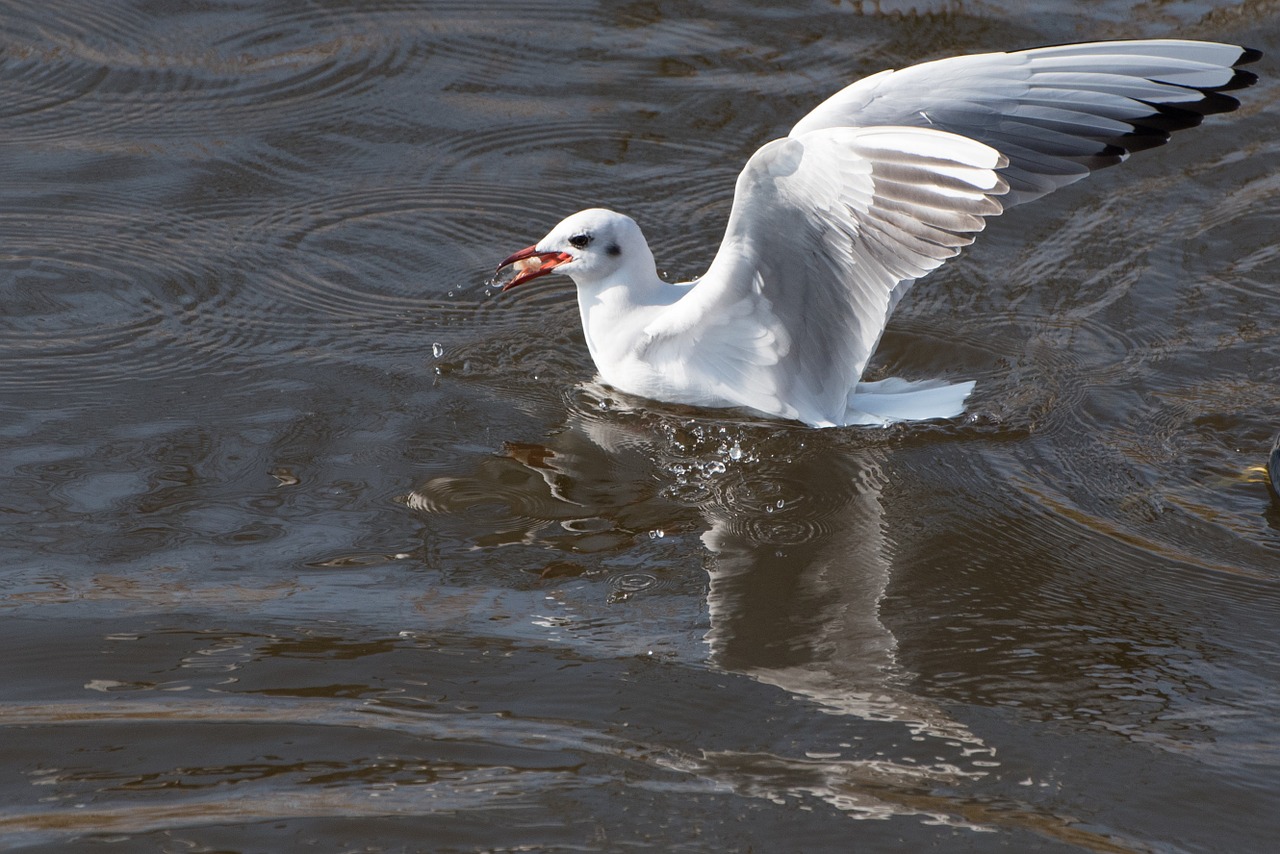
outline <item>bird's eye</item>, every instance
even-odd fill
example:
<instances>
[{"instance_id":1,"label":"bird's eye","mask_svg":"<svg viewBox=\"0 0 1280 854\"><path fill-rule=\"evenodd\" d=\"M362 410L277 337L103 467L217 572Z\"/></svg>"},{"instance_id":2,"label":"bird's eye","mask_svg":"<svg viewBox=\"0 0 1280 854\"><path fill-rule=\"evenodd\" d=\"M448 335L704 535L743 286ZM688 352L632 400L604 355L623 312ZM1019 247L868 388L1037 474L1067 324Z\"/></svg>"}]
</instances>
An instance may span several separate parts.
<instances>
[{"instance_id":1,"label":"bird's eye","mask_svg":"<svg viewBox=\"0 0 1280 854\"><path fill-rule=\"evenodd\" d=\"M568 242L574 247L581 249L586 247L591 241L591 235L583 233L570 237Z\"/></svg>"}]
</instances>

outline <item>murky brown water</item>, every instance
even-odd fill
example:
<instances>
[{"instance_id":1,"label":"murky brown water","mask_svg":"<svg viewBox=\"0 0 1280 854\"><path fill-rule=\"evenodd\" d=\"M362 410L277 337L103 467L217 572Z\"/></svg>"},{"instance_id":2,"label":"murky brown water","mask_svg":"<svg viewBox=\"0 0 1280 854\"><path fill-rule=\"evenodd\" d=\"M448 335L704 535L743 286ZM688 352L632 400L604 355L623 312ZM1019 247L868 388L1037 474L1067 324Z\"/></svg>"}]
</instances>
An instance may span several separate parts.
<instances>
[{"instance_id":1,"label":"murky brown water","mask_svg":"<svg viewBox=\"0 0 1280 854\"><path fill-rule=\"evenodd\" d=\"M0 848L63 851L1266 851L1280 830L1280 511L1257 472L1280 425L1280 73L1280 18L1269 3L1024 3L430 2L0 2L0 643ZM624 401L595 385L566 280L493 297L483 285L495 262L577 208L603 203L637 216L672 276L696 276L717 244L736 172L749 153L842 84L879 69L949 54L1096 38L1170 34L1245 42L1268 53L1240 111L995 223L972 253L916 287L885 336L876 373L976 378L972 416L952 424L816 432Z\"/></svg>"}]
</instances>

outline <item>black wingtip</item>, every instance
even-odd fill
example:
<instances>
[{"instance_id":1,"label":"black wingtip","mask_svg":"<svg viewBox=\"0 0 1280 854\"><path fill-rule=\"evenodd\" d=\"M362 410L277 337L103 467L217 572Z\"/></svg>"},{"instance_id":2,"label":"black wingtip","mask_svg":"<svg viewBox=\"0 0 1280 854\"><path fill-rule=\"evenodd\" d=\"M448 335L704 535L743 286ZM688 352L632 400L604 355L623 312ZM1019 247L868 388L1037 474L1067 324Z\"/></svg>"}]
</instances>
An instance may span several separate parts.
<instances>
[{"instance_id":1,"label":"black wingtip","mask_svg":"<svg viewBox=\"0 0 1280 854\"><path fill-rule=\"evenodd\" d=\"M1159 146L1168 141L1171 133L1199 125L1209 115L1234 111L1240 106L1240 101L1225 92L1247 88L1257 82L1258 75L1234 66L1254 62L1262 55L1260 51L1249 48L1241 48L1240 57L1233 66L1232 78L1223 85L1207 87L1187 86L1188 100L1176 103L1143 102L1151 110L1150 114L1129 120L1134 130L1108 139L1100 139L1102 146L1099 151L1084 158L1073 158L1093 170L1119 161L1130 153Z\"/></svg>"},{"instance_id":2,"label":"black wingtip","mask_svg":"<svg viewBox=\"0 0 1280 854\"><path fill-rule=\"evenodd\" d=\"M1243 47L1241 55L1232 65L1236 66L1248 64L1258 61L1263 55L1262 51L1253 48Z\"/></svg>"},{"instance_id":3,"label":"black wingtip","mask_svg":"<svg viewBox=\"0 0 1280 854\"><path fill-rule=\"evenodd\" d=\"M1223 94L1221 89L1206 92L1201 100L1190 105L1178 105L1183 109L1195 112L1202 116L1234 111L1240 106L1240 102L1232 96Z\"/></svg>"},{"instance_id":4,"label":"black wingtip","mask_svg":"<svg viewBox=\"0 0 1280 854\"><path fill-rule=\"evenodd\" d=\"M1159 121L1152 121L1158 117L1149 117L1134 125L1134 130L1119 137L1108 147L1117 149L1124 153L1131 153L1161 146L1169 141L1171 130L1185 128L1185 124L1167 127L1162 127Z\"/></svg>"},{"instance_id":5,"label":"black wingtip","mask_svg":"<svg viewBox=\"0 0 1280 854\"><path fill-rule=\"evenodd\" d=\"M1200 90L1202 97L1196 101L1171 104L1143 102L1153 110L1153 115L1134 121L1134 124L1155 128L1168 132L1177 131L1198 126L1202 123L1206 114L1231 111L1240 105L1234 98Z\"/></svg>"},{"instance_id":6,"label":"black wingtip","mask_svg":"<svg viewBox=\"0 0 1280 854\"><path fill-rule=\"evenodd\" d=\"M1258 75L1252 72L1240 69L1235 69L1235 73L1229 82L1216 91L1227 91L1243 89L1253 85L1259 80Z\"/></svg>"}]
</instances>

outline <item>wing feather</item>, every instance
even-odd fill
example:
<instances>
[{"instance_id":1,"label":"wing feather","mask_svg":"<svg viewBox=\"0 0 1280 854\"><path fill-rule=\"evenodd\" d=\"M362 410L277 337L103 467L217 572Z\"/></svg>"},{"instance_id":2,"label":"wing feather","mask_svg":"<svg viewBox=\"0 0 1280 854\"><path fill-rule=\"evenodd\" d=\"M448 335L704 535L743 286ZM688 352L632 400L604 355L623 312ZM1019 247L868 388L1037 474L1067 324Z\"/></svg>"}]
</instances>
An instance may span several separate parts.
<instances>
[{"instance_id":1,"label":"wing feather","mask_svg":"<svg viewBox=\"0 0 1280 854\"><path fill-rule=\"evenodd\" d=\"M1087 175L1090 171L1119 163L1132 152L1163 144L1171 132L1199 124L1204 115L1236 109L1238 101L1224 92L1250 85L1256 78L1238 66L1257 60L1258 52L1227 44L1166 39L1158 40L1100 42L948 58L895 71L882 72L848 86L808 113L790 132L795 137L823 128L893 125L937 128L983 142L1005 154L1011 163L1005 173L1012 189L1002 202L1007 207L1037 198Z\"/></svg>"},{"instance_id":2,"label":"wing feather","mask_svg":"<svg viewBox=\"0 0 1280 854\"><path fill-rule=\"evenodd\" d=\"M988 216L1001 212L998 198L1008 187L997 171L1006 161L989 146L932 129L892 128L827 129L767 144L751 158L738 180L733 209L724 241L708 272L678 304L680 309L648 324L645 358L663 370L676 371L717 397L817 424L843 424L850 394L884 328L899 284L926 275L973 240Z\"/></svg>"},{"instance_id":3,"label":"wing feather","mask_svg":"<svg viewBox=\"0 0 1280 854\"><path fill-rule=\"evenodd\" d=\"M1238 67L1258 59L1258 52L1231 45L1176 39L1087 43L946 59L870 76L834 94L798 122L787 137L762 146L740 174L725 238L708 273L674 305L657 313L644 329L643 359L704 399L718 399L805 421L816 426L846 423L850 397L896 303L913 283L958 253L985 226L985 218L1079 180L1094 170L1120 163L1132 152L1164 144L1172 133L1239 105L1227 92L1250 85L1257 78Z\"/></svg>"}]
</instances>

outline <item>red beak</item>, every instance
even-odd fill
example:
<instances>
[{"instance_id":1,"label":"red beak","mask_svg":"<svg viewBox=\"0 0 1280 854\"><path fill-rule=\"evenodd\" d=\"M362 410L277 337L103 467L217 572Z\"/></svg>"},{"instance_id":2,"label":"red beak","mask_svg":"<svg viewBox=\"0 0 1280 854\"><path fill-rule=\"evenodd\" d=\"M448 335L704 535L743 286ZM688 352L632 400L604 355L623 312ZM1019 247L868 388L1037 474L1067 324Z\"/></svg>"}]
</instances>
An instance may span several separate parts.
<instances>
[{"instance_id":1,"label":"red beak","mask_svg":"<svg viewBox=\"0 0 1280 854\"><path fill-rule=\"evenodd\" d=\"M511 265L516 265L517 275L502 286L501 290L505 291L549 273L556 267L573 259L571 255L561 252L538 252L535 246L530 246L511 255L498 265L498 271Z\"/></svg>"}]
</instances>

